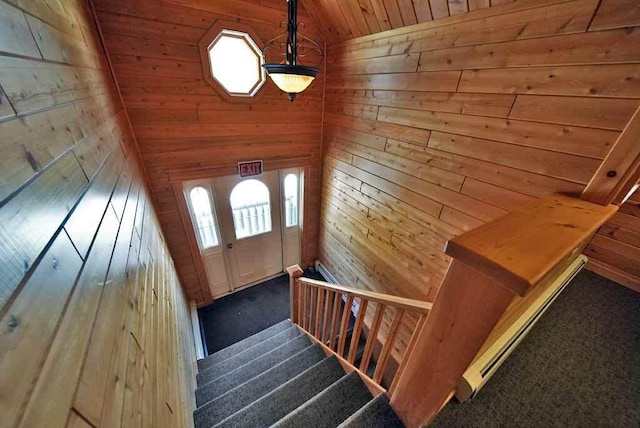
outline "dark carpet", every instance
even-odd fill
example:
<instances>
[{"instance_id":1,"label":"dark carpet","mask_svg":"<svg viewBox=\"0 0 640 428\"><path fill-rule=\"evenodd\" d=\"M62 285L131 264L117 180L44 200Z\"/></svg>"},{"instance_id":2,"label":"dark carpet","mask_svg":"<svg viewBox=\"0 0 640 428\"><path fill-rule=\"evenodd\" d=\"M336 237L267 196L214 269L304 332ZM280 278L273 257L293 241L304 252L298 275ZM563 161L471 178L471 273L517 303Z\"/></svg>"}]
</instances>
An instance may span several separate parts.
<instances>
[{"instance_id":1,"label":"dark carpet","mask_svg":"<svg viewBox=\"0 0 640 428\"><path fill-rule=\"evenodd\" d=\"M537 323L529 334L472 401L462 404L453 399L430 426L442 427L640 427L640 294L590 272L582 271Z\"/></svg>"},{"instance_id":2,"label":"dark carpet","mask_svg":"<svg viewBox=\"0 0 640 428\"><path fill-rule=\"evenodd\" d=\"M285 274L276 278L240 291L216 300L214 303L198 310L200 323L204 333L208 353L211 354L261 331L290 317L289 298L289 276ZM325 279L316 271L306 270L303 276L323 280Z\"/></svg>"}]
</instances>

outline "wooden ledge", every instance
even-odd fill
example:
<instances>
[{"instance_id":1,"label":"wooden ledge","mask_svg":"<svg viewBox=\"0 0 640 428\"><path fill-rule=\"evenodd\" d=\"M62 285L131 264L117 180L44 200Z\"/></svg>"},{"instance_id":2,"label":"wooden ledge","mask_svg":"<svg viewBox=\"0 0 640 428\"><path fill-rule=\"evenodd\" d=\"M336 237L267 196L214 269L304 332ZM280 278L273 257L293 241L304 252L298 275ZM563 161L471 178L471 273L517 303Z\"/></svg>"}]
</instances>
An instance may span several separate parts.
<instances>
[{"instance_id":1,"label":"wooden ledge","mask_svg":"<svg viewBox=\"0 0 640 428\"><path fill-rule=\"evenodd\" d=\"M617 210L617 205L604 206L560 194L554 194L542 198L513 211L502 217L463 234L447 242L445 253L469 265L493 279L520 296L524 295L528 289L542 281L558 265L569 258L578 255L588 240Z\"/></svg>"}]
</instances>

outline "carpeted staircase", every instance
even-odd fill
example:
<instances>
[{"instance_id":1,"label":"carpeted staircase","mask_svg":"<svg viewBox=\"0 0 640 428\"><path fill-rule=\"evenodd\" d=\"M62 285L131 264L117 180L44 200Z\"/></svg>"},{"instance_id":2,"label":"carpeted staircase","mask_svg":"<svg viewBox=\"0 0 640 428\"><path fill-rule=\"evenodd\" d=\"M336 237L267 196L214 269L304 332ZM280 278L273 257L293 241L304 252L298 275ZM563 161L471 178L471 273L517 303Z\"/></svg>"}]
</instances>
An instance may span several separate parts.
<instances>
[{"instance_id":1,"label":"carpeted staircase","mask_svg":"<svg viewBox=\"0 0 640 428\"><path fill-rule=\"evenodd\" d=\"M194 412L195 428L224 427L328 427L399 427L403 426L389 405L386 395L381 394L374 398L355 371L347 375L335 356L326 356L319 344L312 343L306 334L288 320L286 320L216 353L198 362L196 401L198 407Z\"/></svg>"}]
</instances>

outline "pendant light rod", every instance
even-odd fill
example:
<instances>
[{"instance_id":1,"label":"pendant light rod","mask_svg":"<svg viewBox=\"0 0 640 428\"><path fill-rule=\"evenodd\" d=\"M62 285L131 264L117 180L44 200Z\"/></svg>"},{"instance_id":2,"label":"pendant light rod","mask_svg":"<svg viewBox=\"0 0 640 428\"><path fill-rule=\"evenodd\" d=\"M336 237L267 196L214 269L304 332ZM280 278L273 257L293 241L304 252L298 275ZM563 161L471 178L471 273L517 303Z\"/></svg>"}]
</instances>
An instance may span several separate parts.
<instances>
[{"instance_id":1,"label":"pendant light rod","mask_svg":"<svg viewBox=\"0 0 640 428\"><path fill-rule=\"evenodd\" d=\"M287 44L286 48L287 56L286 60L288 65L296 65L297 61L297 31L298 27L297 18L297 0L288 0L288 18L287 29L288 35Z\"/></svg>"}]
</instances>

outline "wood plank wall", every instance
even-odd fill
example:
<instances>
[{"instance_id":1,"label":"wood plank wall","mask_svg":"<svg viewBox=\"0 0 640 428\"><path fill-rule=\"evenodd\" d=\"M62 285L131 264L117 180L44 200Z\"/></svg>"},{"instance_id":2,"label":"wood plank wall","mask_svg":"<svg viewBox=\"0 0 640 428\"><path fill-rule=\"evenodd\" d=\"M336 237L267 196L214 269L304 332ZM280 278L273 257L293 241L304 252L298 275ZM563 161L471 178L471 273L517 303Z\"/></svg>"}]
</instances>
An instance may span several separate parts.
<instances>
[{"instance_id":1,"label":"wood plank wall","mask_svg":"<svg viewBox=\"0 0 640 428\"><path fill-rule=\"evenodd\" d=\"M304 0L302 2L316 22L322 23L320 29L325 42L330 43L352 39L358 37L438 19L511 2L515 0Z\"/></svg>"},{"instance_id":2,"label":"wood plank wall","mask_svg":"<svg viewBox=\"0 0 640 428\"><path fill-rule=\"evenodd\" d=\"M601 275L626 286L640 293L640 195L636 194L626 202L608 223L603 226L585 250L585 254L591 258L587 268Z\"/></svg>"},{"instance_id":3,"label":"wood plank wall","mask_svg":"<svg viewBox=\"0 0 640 428\"><path fill-rule=\"evenodd\" d=\"M184 228L169 176L172 172L233 165L238 161L260 159L267 161L294 159L294 163L306 162L310 167L310 175L305 178L305 217L303 259L305 266L314 262L317 253L320 171L322 98L323 94L322 76L292 104L269 80L254 98L230 102L221 97L204 79L197 44L209 28L218 20L231 21L250 26L264 43L283 32L281 25L287 15L285 0L254 1L94 0L111 59L151 182L152 196L181 280L190 298L202 305L211 302L211 296L206 279L192 254L188 236L194 232ZM317 40L321 37L305 11L300 10L300 19L304 33Z\"/></svg>"},{"instance_id":4,"label":"wood plank wall","mask_svg":"<svg viewBox=\"0 0 640 428\"><path fill-rule=\"evenodd\" d=\"M579 195L640 103L640 13L635 0L543 0L532 2L517 2L335 44L328 47L320 244L320 259L342 282L377 291L432 301L449 261L443 252L445 241L543 195L557 191Z\"/></svg>"},{"instance_id":5,"label":"wood plank wall","mask_svg":"<svg viewBox=\"0 0 640 428\"><path fill-rule=\"evenodd\" d=\"M116 95L91 12L85 0L0 1L0 285L0 316L3 330L0 340L0 425L9 427L78 426L191 426L195 384L195 354L189 308L157 222L129 128L123 116L123 107Z\"/></svg>"}]
</instances>

